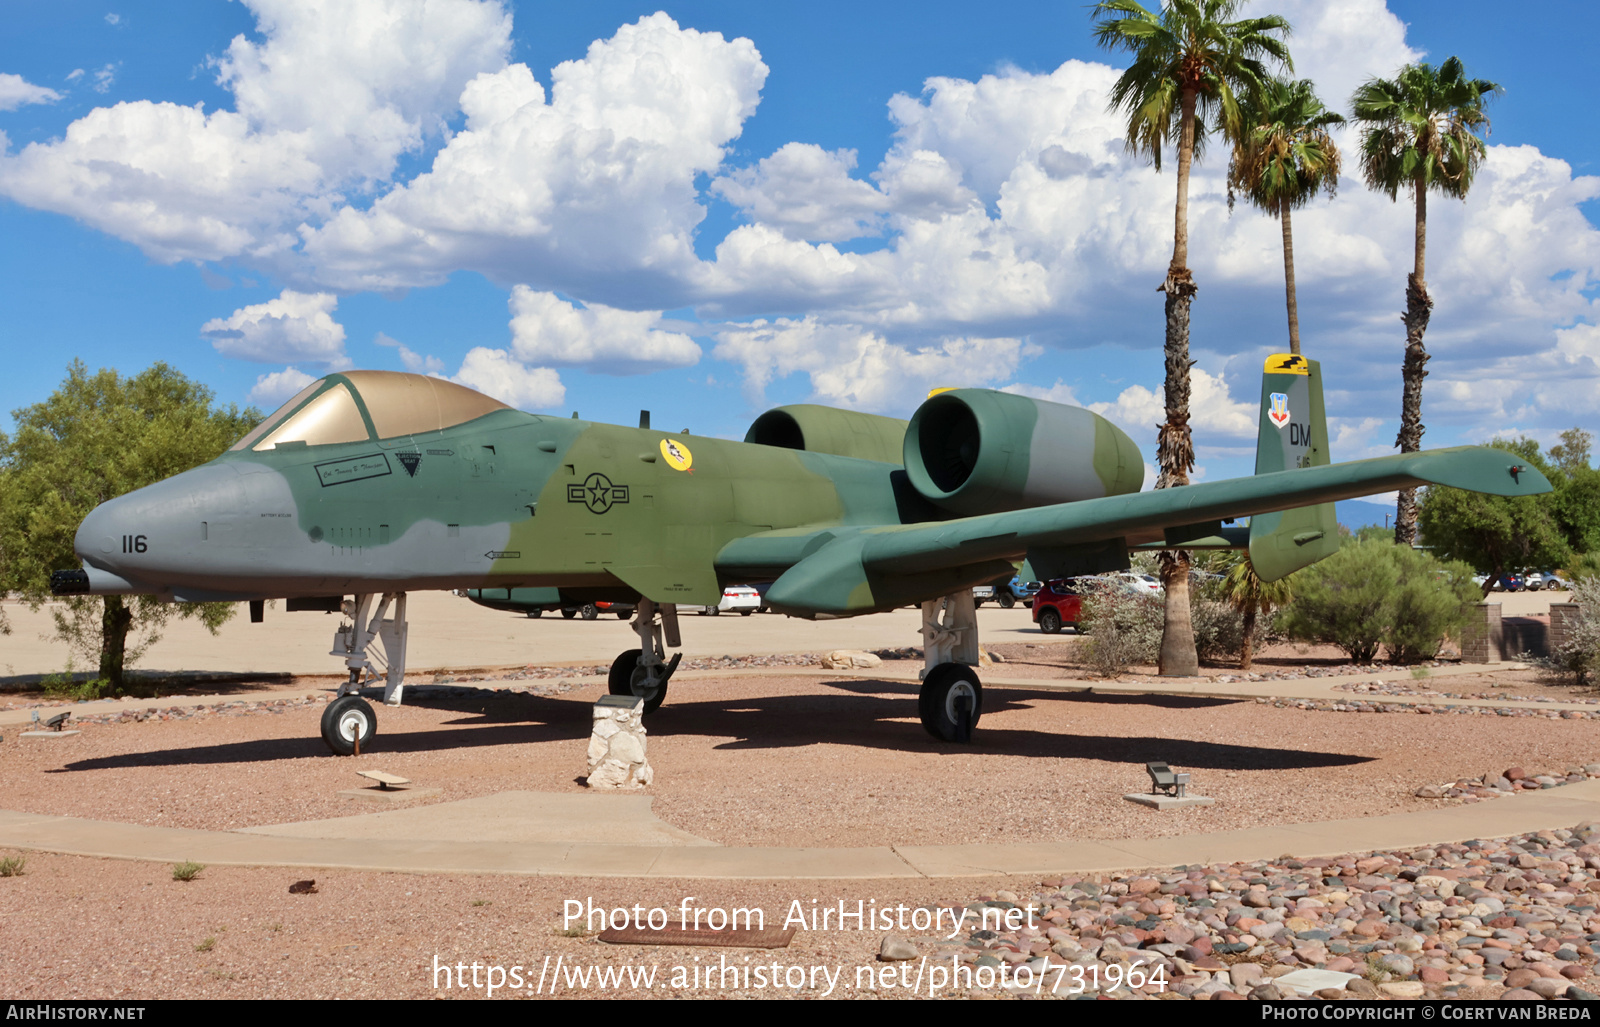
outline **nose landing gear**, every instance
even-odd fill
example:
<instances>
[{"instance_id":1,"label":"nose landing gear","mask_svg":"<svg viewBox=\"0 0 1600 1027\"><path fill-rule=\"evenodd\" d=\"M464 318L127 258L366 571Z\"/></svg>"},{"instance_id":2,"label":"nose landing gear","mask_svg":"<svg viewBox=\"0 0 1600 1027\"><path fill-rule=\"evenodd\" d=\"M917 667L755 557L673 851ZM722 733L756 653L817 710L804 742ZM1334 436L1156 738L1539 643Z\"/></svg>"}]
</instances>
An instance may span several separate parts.
<instances>
[{"instance_id":1,"label":"nose landing gear","mask_svg":"<svg viewBox=\"0 0 1600 1027\"><path fill-rule=\"evenodd\" d=\"M337 629L331 655L344 658L349 678L340 688L338 697L325 709L321 721L321 736L334 753L340 755L359 754L376 733L376 715L371 706L357 694L364 684L380 679L372 661L375 657L384 667L383 704L390 706L401 706L408 630L405 593L389 593L383 595L374 610L374 594L355 595L354 601L344 603L344 611L353 621ZM381 643L382 655L373 650L374 643ZM386 618L392 606L394 616Z\"/></svg>"},{"instance_id":2,"label":"nose landing gear","mask_svg":"<svg viewBox=\"0 0 1600 1027\"><path fill-rule=\"evenodd\" d=\"M609 671L608 690L611 695L636 696L644 699L643 713L653 713L664 702L668 681L679 664L682 654L677 652L668 661L665 656L666 647L681 647L675 604L656 604L648 599L640 599L632 624L641 641L641 648L624 651L614 661Z\"/></svg>"}]
</instances>

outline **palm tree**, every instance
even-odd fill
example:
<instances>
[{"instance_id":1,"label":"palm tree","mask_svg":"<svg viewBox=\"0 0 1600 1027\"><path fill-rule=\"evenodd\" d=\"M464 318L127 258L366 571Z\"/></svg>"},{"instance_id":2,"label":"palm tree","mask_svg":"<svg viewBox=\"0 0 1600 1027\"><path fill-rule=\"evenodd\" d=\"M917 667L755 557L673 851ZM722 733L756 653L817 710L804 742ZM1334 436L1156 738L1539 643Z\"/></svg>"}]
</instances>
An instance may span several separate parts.
<instances>
[{"instance_id":1,"label":"palm tree","mask_svg":"<svg viewBox=\"0 0 1600 1027\"><path fill-rule=\"evenodd\" d=\"M1220 586L1222 598L1244 615L1241 670L1248 671L1252 663L1254 635L1259 614L1270 614L1274 608L1281 608L1293 600L1292 576L1266 583L1256 575L1248 553L1243 553L1226 574Z\"/></svg>"},{"instance_id":2,"label":"palm tree","mask_svg":"<svg viewBox=\"0 0 1600 1027\"><path fill-rule=\"evenodd\" d=\"M1246 98L1241 109L1242 130L1229 168L1229 203L1231 211L1236 191L1243 194L1251 203L1280 220L1283 244L1290 353L1301 353L1294 268L1291 209L1305 205L1320 190L1331 196L1335 194L1340 167L1340 154L1327 130L1329 126L1345 122L1342 116L1326 110L1308 79L1291 82L1274 80L1264 84L1257 94Z\"/></svg>"},{"instance_id":3,"label":"palm tree","mask_svg":"<svg viewBox=\"0 0 1600 1027\"><path fill-rule=\"evenodd\" d=\"M1430 188L1456 198L1464 198L1487 148L1477 131L1489 129L1483 106L1488 98L1503 91L1495 82L1467 77L1462 62L1453 56L1436 69L1426 64L1407 65L1391 80L1372 79L1360 87L1352 98L1353 117L1362 127L1361 169L1369 188L1386 192L1393 202L1403 186L1412 192L1415 205L1414 268L1407 281L1405 314L1406 338L1401 425L1396 443L1404 453L1418 451L1424 428L1421 422L1421 388L1429 355L1422 344L1433 303L1425 285L1426 196ZM1400 491L1395 532L1396 544L1411 545L1416 533L1415 489Z\"/></svg>"},{"instance_id":4,"label":"palm tree","mask_svg":"<svg viewBox=\"0 0 1600 1027\"><path fill-rule=\"evenodd\" d=\"M1132 153L1149 155L1159 172L1162 150L1170 143L1176 143L1178 162L1173 256L1160 291L1165 292L1165 421L1159 431L1157 488L1184 486L1195 461L1189 422L1189 310L1196 287L1187 264L1188 236L1187 220L1189 173L1209 131L1218 130L1231 139L1239 126L1238 93L1252 90L1270 77L1264 60L1293 67L1281 37L1289 33L1288 23L1277 15L1233 21L1239 0L1168 0L1157 15L1134 0L1103 0L1094 7L1096 41L1105 49L1132 53L1132 63L1111 89L1109 107L1128 115L1127 146ZM1187 552L1163 552L1160 573L1167 593L1159 673L1169 676L1190 676L1199 673L1188 600L1189 564Z\"/></svg>"}]
</instances>

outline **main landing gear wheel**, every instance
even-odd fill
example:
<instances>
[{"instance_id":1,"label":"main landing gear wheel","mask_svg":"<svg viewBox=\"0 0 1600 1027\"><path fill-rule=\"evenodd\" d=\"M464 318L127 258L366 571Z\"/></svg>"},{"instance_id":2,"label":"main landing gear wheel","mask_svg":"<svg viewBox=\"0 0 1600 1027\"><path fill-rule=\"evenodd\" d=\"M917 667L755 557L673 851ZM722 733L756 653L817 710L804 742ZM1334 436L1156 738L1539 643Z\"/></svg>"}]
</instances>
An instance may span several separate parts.
<instances>
[{"instance_id":1,"label":"main landing gear wheel","mask_svg":"<svg viewBox=\"0 0 1600 1027\"><path fill-rule=\"evenodd\" d=\"M1062 627L1062 619L1058 611L1052 608L1047 608L1039 612L1038 621L1039 628L1043 633L1054 634L1059 633Z\"/></svg>"},{"instance_id":2,"label":"main landing gear wheel","mask_svg":"<svg viewBox=\"0 0 1600 1027\"><path fill-rule=\"evenodd\" d=\"M357 741L362 749L368 749L375 734L376 726L376 716L371 706L357 695L346 695L336 699L325 709L321 719L321 731L323 739L336 755L353 755L357 750Z\"/></svg>"},{"instance_id":3,"label":"main landing gear wheel","mask_svg":"<svg viewBox=\"0 0 1600 1027\"><path fill-rule=\"evenodd\" d=\"M919 713L924 728L934 738L948 742L969 742L982 711L982 690L980 681L971 667L957 663L945 663L937 666L926 674L919 696Z\"/></svg>"},{"instance_id":4,"label":"main landing gear wheel","mask_svg":"<svg viewBox=\"0 0 1600 1027\"><path fill-rule=\"evenodd\" d=\"M667 682L663 680L653 686L650 681L649 669L639 663L643 650L633 649L622 652L613 662L608 677L608 694L623 696L636 696L644 699L643 714L650 714L661 706L667 691ZM670 667L665 665L658 669L664 677L674 669L677 661L675 657Z\"/></svg>"}]
</instances>

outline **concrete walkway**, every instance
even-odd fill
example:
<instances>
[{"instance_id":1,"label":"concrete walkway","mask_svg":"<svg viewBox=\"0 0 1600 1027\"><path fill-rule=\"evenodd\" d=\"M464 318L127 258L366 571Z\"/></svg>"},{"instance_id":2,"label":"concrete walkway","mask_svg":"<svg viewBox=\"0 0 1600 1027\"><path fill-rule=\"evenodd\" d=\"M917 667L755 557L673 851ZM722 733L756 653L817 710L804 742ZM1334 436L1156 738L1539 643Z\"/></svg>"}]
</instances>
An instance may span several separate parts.
<instances>
[{"instance_id":1,"label":"concrete walkway","mask_svg":"<svg viewBox=\"0 0 1600 1027\"><path fill-rule=\"evenodd\" d=\"M1409 848L1567 827L1600 818L1600 780L1480 803L1370 818L1294 824L1155 839L1041 842L1033 844L804 848L714 846L672 829L647 844L528 840L551 828L571 833L576 804L602 811L609 830L627 834L629 821L646 834L667 827L648 813L648 797L583 795L546 806L553 796L519 793L335 820L233 832L187 830L0 811L0 847L169 863L191 860L205 864L410 872L564 876L790 880L1036 876L1165 867L1178 864L1270 860L1289 854L1301 858ZM505 813L513 808L526 817L513 838L505 836Z\"/></svg>"}]
</instances>

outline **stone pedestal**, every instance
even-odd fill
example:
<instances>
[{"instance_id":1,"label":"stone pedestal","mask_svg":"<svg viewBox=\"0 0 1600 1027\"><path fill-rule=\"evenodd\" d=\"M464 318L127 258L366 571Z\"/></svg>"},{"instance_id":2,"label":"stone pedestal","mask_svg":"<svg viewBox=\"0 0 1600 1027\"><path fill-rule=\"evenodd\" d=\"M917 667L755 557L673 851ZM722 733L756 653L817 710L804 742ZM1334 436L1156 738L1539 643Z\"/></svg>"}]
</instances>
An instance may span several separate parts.
<instances>
[{"instance_id":1,"label":"stone pedestal","mask_svg":"<svg viewBox=\"0 0 1600 1027\"><path fill-rule=\"evenodd\" d=\"M646 759L646 731L642 722L644 700L640 697L607 695L596 702L593 712L593 728L588 750L588 772L586 783L589 788L610 789L642 788L653 781L653 771Z\"/></svg>"},{"instance_id":2,"label":"stone pedestal","mask_svg":"<svg viewBox=\"0 0 1600 1027\"><path fill-rule=\"evenodd\" d=\"M1462 663L1494 664L1502 662L1501 654L1503 639L1501 604L1497 602L1483 602L1475 605L1462 638Z\"/></svg>"}]
</instances>

